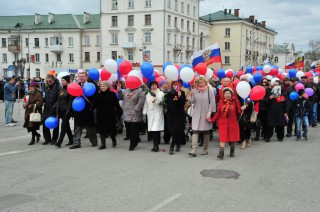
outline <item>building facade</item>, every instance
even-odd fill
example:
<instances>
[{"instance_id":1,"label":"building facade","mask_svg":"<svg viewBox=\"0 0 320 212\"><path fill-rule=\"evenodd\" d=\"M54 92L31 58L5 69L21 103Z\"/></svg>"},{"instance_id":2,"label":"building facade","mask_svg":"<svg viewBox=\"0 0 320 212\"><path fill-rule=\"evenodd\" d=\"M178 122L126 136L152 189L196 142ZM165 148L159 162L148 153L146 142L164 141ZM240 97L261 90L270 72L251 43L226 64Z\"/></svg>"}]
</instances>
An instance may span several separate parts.
<instances>
[{"instance_id":1,"label":"building facade","mask_svg":"<svg viewBox=\"0 0 320 212\"><path fill-rule=\"evenodd\" d=\"M295 48L293 43L285 43L281 44L275 44L272 50L271 49L271 53L273 56L272 64L276 65L280 68L284 70L285 69L285 65L289 63L294 61L295 55L294 57Z\"/></svg>"},{"instance_id":2,"label":"building facade","mask_svg":"<svg viewBox=\"0 0 320 212\"><path fill-rule=\"evenodd\" d=\"M0 38L2 42L0 52L1 58L0 69L4 71L4 76L9 76L38 77L45 77L50 70L56 70L57 73L63 71L76 72L79 68L88 69L91 67L100 67L101 62L100 47L101 42L100 31L100 19L99 15L91 15L85 12L83 15L61 14L57 15L50 13L47 15L41 15L39 14L23 16L12 16L0 17Z\"/></svg>"}]
</instances>

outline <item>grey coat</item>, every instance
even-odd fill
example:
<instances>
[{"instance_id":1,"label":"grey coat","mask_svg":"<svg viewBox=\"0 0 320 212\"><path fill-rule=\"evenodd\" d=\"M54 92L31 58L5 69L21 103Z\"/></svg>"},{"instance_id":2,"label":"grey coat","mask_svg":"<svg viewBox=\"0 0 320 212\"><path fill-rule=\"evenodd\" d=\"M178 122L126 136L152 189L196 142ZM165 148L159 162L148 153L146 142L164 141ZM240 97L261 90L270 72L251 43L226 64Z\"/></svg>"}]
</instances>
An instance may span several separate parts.
<instances>
[{"instance_id":1,"label":"grey coat","mask_svg":"<svg viewBox=\"0 0 320 212\"><path fill-rule=\"evenodd\" d=\"M121 96L123 100L123 113L124 121L129 122L141 122L143 117L143 111L144 103L146 98L145 94L141 88L139 88L134 90L126 89L125 91Z\"/></svg>"},{"instance_id":2,"label":"grey coat","mask_svg":"<svg viewBox=\"0 0 320 212\"><path fill-rule=\"evenodd\" d=\"M193 103L192 118L192 130L195 131L207 131L211 129L212 127L212 123L207 121L205 117L210 116L212 112L216 112L216 103L212 88L208 87L209 88L203 91L202 91L194 89L192 92L194 94L190 97L190 101L192 105Z\"/></svg>"}]
</instances>

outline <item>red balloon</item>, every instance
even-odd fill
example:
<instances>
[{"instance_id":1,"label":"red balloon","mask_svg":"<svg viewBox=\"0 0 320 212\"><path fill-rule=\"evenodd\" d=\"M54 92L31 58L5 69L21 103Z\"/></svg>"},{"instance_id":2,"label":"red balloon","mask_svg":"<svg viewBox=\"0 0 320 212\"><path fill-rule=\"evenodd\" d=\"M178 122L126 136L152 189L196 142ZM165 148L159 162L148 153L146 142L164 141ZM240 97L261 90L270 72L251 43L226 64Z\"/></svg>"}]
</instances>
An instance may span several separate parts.
<instances>
[{"instance_id":1,"label":"red balloon","mask_svg":"<svg viewBox=\"0 0 320 212\"><path fill-rule=\"evenodd\" d=\"M219 68L217 68L214 70L214 75L216 79L218 75L218 73L217 75Z\"/></svg>"},{"instance_id":2,"label":"red balloon","mask_svg":"<svg viewBox=\"0 0 320 212\"><path fill-rule=\"evenodd\" d=\"M141 86L141 82L139 78L134 76L129 76L128 78L127 76L126 83L126 88L133 89L135 89Z\"/></svg>"},{"instance_id":3,"label":"red balloon","mask_svg":"<svg viewBox=\"0 0 320 212\"><path fill-rule=\"evenodd\" d=\"M162 76L158 77L154 80L159 84L157 85L159 85L161 81L162 81L166 79Z\"/></svg>"},{"instance_id":4,"label":"red balloon","mask_svg":"<svg viewBox=\"0 0 320 212\"><path fill-rule=\"evenodd\" d=\"M153 72L155 75L157 79L159 77L162 76L159 72L155 71Z\"/></svg>"},{"instance_id":5,"label":"red balloon","mask_svg":"<svg viewBox=\"0 0 320 212\"><path fill-rule=\"evenodd\" d=\"M250 99L255 101L259 101L259 100L263 99L266 93L266 91L263 86L257 85L259 86L255 86L251 89L250 94Z\"/></svg>"},{"instance_id":6,"label":"red balloon","mask_svg":"<svg viewBox=\"0 0 320 212\"><path fill-rule=\"evenodd\" d=\"M149 82L148 81L148 79L143 76L142 76L144 84L145 83Z\"/></svg>"},{"instance_id":7,"label":"red balloon","mask_svg":"<svg viewBox=\"0 0 320 212\"><path fill-rule=\"evenodd\" d=\"M190 85L194 85L196 77L196 74L195 74L193 79L190 83Z\"/></svg>"},{"instance_id":8,"label":"red balloon","mask_svg":"<svg viewBox=\"0 0 320 212\"><path fill-rule=\"evenodd\" d=\"M236 88L238 83L242 81L238 79L237 79L233 81L233 86L235 90Z\"/></svg>"},{"instance_id":9,"label":"red balloon","mask_svg":"<svg viewBox=\"0 0 320 212\"><path fill-rule=\"evenodd\" d=\"M128 61L124 60L124 61L120 63L119 67L119 71L121 76L128 74L132 69L132 64Z\"/></svg>"},{"instance_id":10,"label":"red balloon","mask_svg":"<svg viewBox=\"0 0 320 212\"><path fill-rule=\"evenodd\" d=\"M256 71L256 69L255 65L252 69L253 73L257 72Z\"/></svg>"},{"instance_id":11,"label":"red balloon","mask_svg":"<svg viewBox=\"0 0 320 212\"><path fill-rule=\"evenodd\" d=\"M281 81L285 81L283 80L288 76L281 74L277 74L281 76L277 76L277 79L278 77Z\"/></svg>"},{"instance_id":12,"label":"red balloon","mask_svg":"<svg viewBox=\"0 0 320 212\"><path fill-rule=\"evenodd\" d=\"M306 77L308 78L309 77L314 75L310 72L304 72Z\"/></svg>"},{"instance_id":13,"label":"red balloon","mask_svg":"<svg viewBox=\"0 0 320 212\"><path fill-rule=\"evenodd\" d=\"M79 97L77 96L82 96L83 94L83 90L79 84L75 83L72 83L68 85L67 89L68 93L72 96Z\"/></svg>"},{"instance_id":14,"label":"red balloon","mask_svg":"<svg viewBox=\"0 0 320 212\"><path fill-rule=\"evenodd\" d=\"M194 69L194 70L200 74L201 75L206 75L207 69L207 67L205 63L200 63L196 65Z\"/></svg>"},{"instance_id":15,"label":"red balloon","mask_svg":"<svg viewBox=\"0 0 320 212\"><path fill-rule=\"evenodd\" d=\"M111 76L111 72L110 74L106 69L103 69L100 74L101 80L104 81L108 80Z\"/></svg>"},{"instance_id":16,"label":"red balloon","mask_svg":"<svg viewBox=\"0 0 320 212\"><path fill-rule=\"evenodd\" d=\"M278 69L272 68L269 74L269 75L274 76L278 75L279 72Z\"/></svg>"},{"instance_id":17,"label":"red balloon","mask_svg":"<svg viewBox=\"0 0 320 212\"><path fill-rule=\"evenodd\" d=\"M232 78L234 75L235 74L231 71L229 71L226 73L226 77L232 79Z\"/></svg>"},{"instance_id":18,"label":"red balloon","mask_svg":"<svg viewBox=\"0 0 320 212\"><path fill-rule=\"evenodd\" d=\"M237 76L239 77L243 75L244 74L243 71L238 71Z\"/></svg>"},{"instance_id":19,"label":"red balloon","mask_svg":"<svg viewBox=\"0 0 320 212\"><path fill-rule=\"evenodd\" d=\"M179 72L180 70L180 65L174 65L178 70Z\"/></svg>"}]
</instances>

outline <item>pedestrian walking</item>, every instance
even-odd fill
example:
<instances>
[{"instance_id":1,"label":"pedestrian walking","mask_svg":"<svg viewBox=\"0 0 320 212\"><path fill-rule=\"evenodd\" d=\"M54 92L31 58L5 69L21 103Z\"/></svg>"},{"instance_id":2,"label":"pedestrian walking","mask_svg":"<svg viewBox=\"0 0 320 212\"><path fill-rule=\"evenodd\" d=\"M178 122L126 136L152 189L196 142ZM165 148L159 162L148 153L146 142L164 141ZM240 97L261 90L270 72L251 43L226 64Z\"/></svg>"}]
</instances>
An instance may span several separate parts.
<instances>
[{"instance_id":1,"label":"pedestrian walking","mask_svg":"<svg viewBox=\"0 0 320 212\"><path fill-rule=\"evenodd\" d=\"M20 84L20 82L18 82L17 83L16 78L13 77L8 80L8 81L4 86L4 93L5 111L5 126L7 127L11 127L16 126L16 121L13 120L13 111L14 105L16 98L15 94L18 89L18 87Z\"/></svg>"}]
</instances>

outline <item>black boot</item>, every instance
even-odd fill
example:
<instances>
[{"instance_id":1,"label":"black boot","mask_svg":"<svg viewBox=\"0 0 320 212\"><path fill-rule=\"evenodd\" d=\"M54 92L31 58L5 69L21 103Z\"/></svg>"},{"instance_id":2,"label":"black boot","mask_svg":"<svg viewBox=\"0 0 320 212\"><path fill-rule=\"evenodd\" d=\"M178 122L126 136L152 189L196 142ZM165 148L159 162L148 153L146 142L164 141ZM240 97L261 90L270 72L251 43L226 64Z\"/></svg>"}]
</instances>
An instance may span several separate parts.
<instances>
[{"instance_id":1,"label":"black boot","mask_svg":"<svg viewBox=\"0 0 320 212\"><path fill-rule=\"evenodd\" d=\"M155 151L155 146L153 146L153 149L152 147L151 151Z\"/></svg>"},{"instance_id":2,"label":"black boot","mask_svg":"<svg viewBox=\"0 0 320 212\"><path fill-rule=\"evenodd\" d=\"M159 146L157 144L154 149L154 152L158 152L159 150Z\"/></svg>"},{"instance_id":3,"label":"black boot","mask_svg":"<svg viewBox=\"0 0 320 212\"><path fill-rule=\"evenodd\" d=\"M60 148L62 143L62 139L61 141L60 138L56 144L57 147Z\"/></svg>"},{"instance_id":4,"label":"black boot","mask_svg":"<svg viewBox=\"0 0 320 212\"><path fill-rule=\"evenodd\" d=\"M40 140L41 135L38 133L36 133L35 137L36 135L36 142L38 143Z\"/></svg>"},{"instance_id":5,"label":"black boot","mask_svg":"<svg viewBox=\"0 0 320 212\"><path fill-rule=\"evenodd\" d=\"M176 152L180 152L180 150L181 146L179 145L177 145L176 148L175 152L176 150Z\"/></svg>"},{"instance_id":6,"label":"black boot","mask_svg":"<svg viewBox=\"0 0 320 212\"><path fill-rule=\"evenodd\" d=\"M235 144L233 141L230 148L230 155L228 156L233 157L234 157L235 145Z\"/></svg>"},{"instance_id":7,"label":"black boot","mask_svg":"<svg viewBox=\"0 0 320 212\"><path fill-rule=\"evenodd\" d=\"M32 137L30 143L27 145L34 145L35 143L35 135L36 134L32 133Z\"/></svg>"},{"instance_id":8,"label":"black boot","mask_svg":"<svg viewBox=\"0 0 320 212\"><path fill-rule=\"evenodd\" d=\"M50 143L52 142L50 142L46 141L42 143L42 145L46 145Z\"/></svg>"},{"instance_id":9,"label":"black boot","mask_svg":"<svg viewBox=\"0 0 320 212\"><path fill-rule=\"evenodd\" d=\"M114 149L117 145L117 141L115 137L112 137L112 145Z\"/></svg>"},{"instance_id":10,"label":"black boot","mask_svg":"<svg viewBox=\"0 0 320 212\"><path fill-rule=\"evenodd\" d=\"M107 149L106 148L106 137L104 135L100 134L101 142L101 147L100 145L99 150Z\"/></svg>"},{"instance_id":11,"label":"black boot","mask_svg":"<svg viewBox=\"0 0 320 212\"><path fill-rule=\"evenodd\" d=\"M169 150L169 154L172 155L173 155L174 149L174 147L172 145Z\"/></svg>"},{"instance_id":12,"label":"black boot","mask_svg":"<svg viewBox=\"0 0 320 212\"><path fill-rule=\"evenodd\" d=\"M220 147L219 154L220 155L217 155L218 158L223 159L224 155L224 148Z\"/></svg>"}]
</instances>

